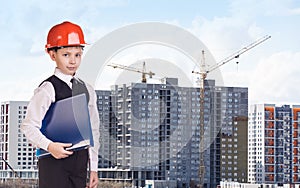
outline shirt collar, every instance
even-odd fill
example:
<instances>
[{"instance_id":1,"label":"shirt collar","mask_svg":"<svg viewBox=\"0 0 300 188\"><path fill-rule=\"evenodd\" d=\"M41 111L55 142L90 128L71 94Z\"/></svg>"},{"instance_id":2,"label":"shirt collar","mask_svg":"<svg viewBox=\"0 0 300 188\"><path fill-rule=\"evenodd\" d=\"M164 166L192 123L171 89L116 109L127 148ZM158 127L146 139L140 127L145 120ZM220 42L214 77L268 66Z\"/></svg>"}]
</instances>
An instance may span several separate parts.
<instances>
[{"instance_id":1,"label":"shirt collar","mask_svg":"<svg viewBox=\"0 0 300 188\"><path fill-rule=\"evenodd\" d=\"M73 77L74 76L64 74L59 68L55 68L54 75L58 77L60 79L65 82L70 86L71 86L70 81ZM75 79L75 76L74 77Z\"/></svg>"}]
</instances>

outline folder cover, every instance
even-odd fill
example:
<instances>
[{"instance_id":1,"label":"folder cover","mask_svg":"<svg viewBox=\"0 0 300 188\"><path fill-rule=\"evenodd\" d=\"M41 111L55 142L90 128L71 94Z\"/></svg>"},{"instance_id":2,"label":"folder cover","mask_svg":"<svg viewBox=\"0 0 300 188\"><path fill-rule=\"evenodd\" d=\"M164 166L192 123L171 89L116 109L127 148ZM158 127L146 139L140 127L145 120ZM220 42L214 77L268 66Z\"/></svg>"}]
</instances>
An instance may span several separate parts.
<instances>
[{"instance_id":1,"label":"folder cover","mask_svg":"<svg viewBox=\"0 0 300 188\"><path fill-rule=\"evenodd\" d=\"M85 94L81 94L79 95L73 96L56 102L51 104L42 122L42 126L40 130L47 138L54 142L69 143L73 143L72 147L66 149L69 150L77 150L84 149L90 146L94 146L93 138L90 121L88 106ZM39 148L37 148L36 153L36 157L40 158L51 154L49 152Z\"/></svg>"}]
</instances>

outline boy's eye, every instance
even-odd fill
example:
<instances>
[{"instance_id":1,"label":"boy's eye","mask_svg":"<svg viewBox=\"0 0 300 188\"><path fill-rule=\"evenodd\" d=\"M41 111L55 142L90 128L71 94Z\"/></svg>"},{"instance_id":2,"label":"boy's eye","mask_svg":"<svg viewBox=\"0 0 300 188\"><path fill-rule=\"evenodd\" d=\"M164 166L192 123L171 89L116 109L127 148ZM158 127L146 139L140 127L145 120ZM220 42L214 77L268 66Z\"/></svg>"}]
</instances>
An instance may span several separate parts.
<instances>
[{"instance_id":1,"label":"boy's eye","mask_svg":"<svg viewBox=\"0 0 300 188\"><path fill-rule=\"evenodd\" d=\"M62 54L62 56L67 57L69 55L66 53L64 54Z\"/></svg>"},{"instance_id":2,"label":"boy's eye","mask_svg":"<svg viewBox=\"0 0 300 188\"><path fill-rule=\"evenodd\" d=\"M81 57L81 54L76 54L76 57Z\"/></svg>"}]
</instances>

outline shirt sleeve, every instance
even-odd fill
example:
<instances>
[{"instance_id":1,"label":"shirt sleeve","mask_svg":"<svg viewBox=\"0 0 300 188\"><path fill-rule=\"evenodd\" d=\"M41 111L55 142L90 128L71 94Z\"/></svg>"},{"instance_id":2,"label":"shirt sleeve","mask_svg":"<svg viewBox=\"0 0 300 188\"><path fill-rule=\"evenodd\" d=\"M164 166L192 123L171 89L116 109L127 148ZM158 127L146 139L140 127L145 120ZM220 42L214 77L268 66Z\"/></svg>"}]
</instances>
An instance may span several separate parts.
<instances>
[{"instance_id":1,"label":"shirt sleeve","mask_svg":"<svg viewBox=\"0 0 300 188\"><path fill-rule=\"evenodd\" d=\"M29 103L27 107L26 117L25 118L22 122L21 127L22 132L24 133L29 142L33 144L35 147L40 148L47 150L49 144L50 144L51 140L47 139L40 131L40 129L42 125L42 121L45 115L51 104L51 103L55 101L55 93L53 85L49 82L44 82L41 86L36 89L35 88L34 94Z\"/></svg>"},{"instance_id":2,"label":"shirt sleeve","mask_svg":"<svg viewBox=\"0 0 300 188\"><path fill-rule=\"evenodd\" d=\"M91 123L92 131L94 142L94 146L90 148L89 149L89 153L91 165L91 171L98 171L98 153L100 145L100 140L99 142L100 134L99 128L100 126L99 115L97 105L97 96L95 91L91 85L86 84L90 97L89 103L88 106L90 115L90 119Z\"/></svg>"}]
</instances>

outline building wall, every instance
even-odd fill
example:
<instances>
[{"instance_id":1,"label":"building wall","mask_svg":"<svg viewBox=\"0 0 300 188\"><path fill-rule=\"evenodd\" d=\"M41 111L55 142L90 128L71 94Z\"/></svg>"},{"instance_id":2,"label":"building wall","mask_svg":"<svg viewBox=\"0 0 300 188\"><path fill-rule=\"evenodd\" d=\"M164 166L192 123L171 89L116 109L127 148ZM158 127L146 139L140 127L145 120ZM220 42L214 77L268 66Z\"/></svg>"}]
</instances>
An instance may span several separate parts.
<instances>
[{"instance_id":1,"label":"building wall","mask_svg":"<svg viewBox=\"0 0 300 188\"><path fill-rule=\"evenodd\" d=\"M100 136L99 140L101 144L99 150L99 158L98 167L101 168L106 168L113 167L115 163L115 159L114 158L116 149L115 148L115 139L110 135L114 135L113 129L114 131L115 126L111 126L111 122L115 123L112 118L111 113L111 98L110 100L111 92L109 91L101 91L97 90L96 92L97 98L97 104L99 115L100 125Z\"/></svg>"},{"instance_id":2,"label":"building wall","mask_svg":"<svg viewBox=\"0 0 300 188\"><path fill-rule=\"evenodd\" d=\"M234 181L247 182L247 150L248 146L247 142L248 126L248 88L243 88L223 87L217 89L216 96L216 103L215 107L218 111L216 114L221 117L220 120L221 127L220 138L220 152L221 150L220 159L221 157L220 166L220 178L224 181Z\"/></svg>"},{"instance_id":3,"label":"building wall","mask_svg":"<svg viewBox=\"0 0 300 188\"><path fill-rule=\"evenodd\" d=\"M146 179L163 180L174 180L178 182L178 187L183 187L193 185L199 182L199 175L198 171L200 162L199 158L200 128L200 103L199 88L179 87L173 84L153 84L137 83L126 85L127 84L112 87L111 94L111 107L113 116L117 119L115 135L111 133L110 137L114 137L117 141L115 154L117 162L115 166L111 165L110 168L115 168L115 173L122 177L126 177L129 175L120 171L129 170L136 173L141 175L142 181L136 182L135 186L143 186ZM220 131L222 126L224 133L231 132L232 135L234 130L239 131L244 132L243 139L247 133L246 129L239 127L234 129L234 117L247 116L248 102L248 92L247 88L236 88L216 87L213 81L206 82L204 109L204 116L205 130L204 135L205 149L204 153L205 175L204 179L206 187L217 187L221 178L227 179L227 175L237 173L237 169L232 167L230 172L226 173L223 178L220 171L221 164ZM247 156L245 152L237 158L243 162L241 166L246 166ZM247 147L247 144L239 140L243 146L244 152ZM104 176L107 176L107 171L103 170Z\"/></svg>"},{"instance_id":4,"label":"building wall","mask_svg":"<svg viewBox=\"0 0 300 188\"><path fill-rule=\"evenodd\" d=\"M21 131L20 128L22 121L25 118L28 102L24 101L10 101L6 102L2 102L0 112L0 154L1 158L0 165L0 169L5 171L9 170L13 171L14 170L18 171L19 170L32 169L36 168L36 163L35 150L33 146L27 142L27 140ZM27 176L23 172L24 176Z\"/></svg>"},{"instance_id":5,"label":"building wall","mask_svg":"<svg viewBox=\"0 0 300 188\"><path fill-rule=\"evenodd\" d=\"M221 175L223 181L232 181L244 183L247 182L247 173L248 173L247 169L248 149L247 151L248 141L247 135L248 131L248 118L244 116L238 116L233 119L232 134L221 134L221 156L222 160L221 165Z\"/></svg>"},{"instance_id":6,"label":"building wall","mask_svg":"<svg viewBox=\"0 0 300 188\"><path fill-rule=\"evenodd\" d=\"M264 180L262 180L262 175L264 174L262 166L263 164L263 154L265 149L264 146L264 141L263 136L265 134L261 131L265 129L264 124L265 118L264 111L264 105L258 105L260 104L256 105L251 105L249 108L249 112L248 133L248 181L251 183L260 183Z\"/></svg>"},{"instance_id":7,"label":"building wall","mask_svg":"<svg viewBox=\"0 0 300 188\"><path fill-rule=\"evenodd\" d=\"M251 106L249 113L249 157L248 166L249 172L248 181L252 183L299 183L299 127L299 118L300 110L299 106L288 106L290 105L276 106L273 104L256 104Z\"/></svg>"}]
</instances>

